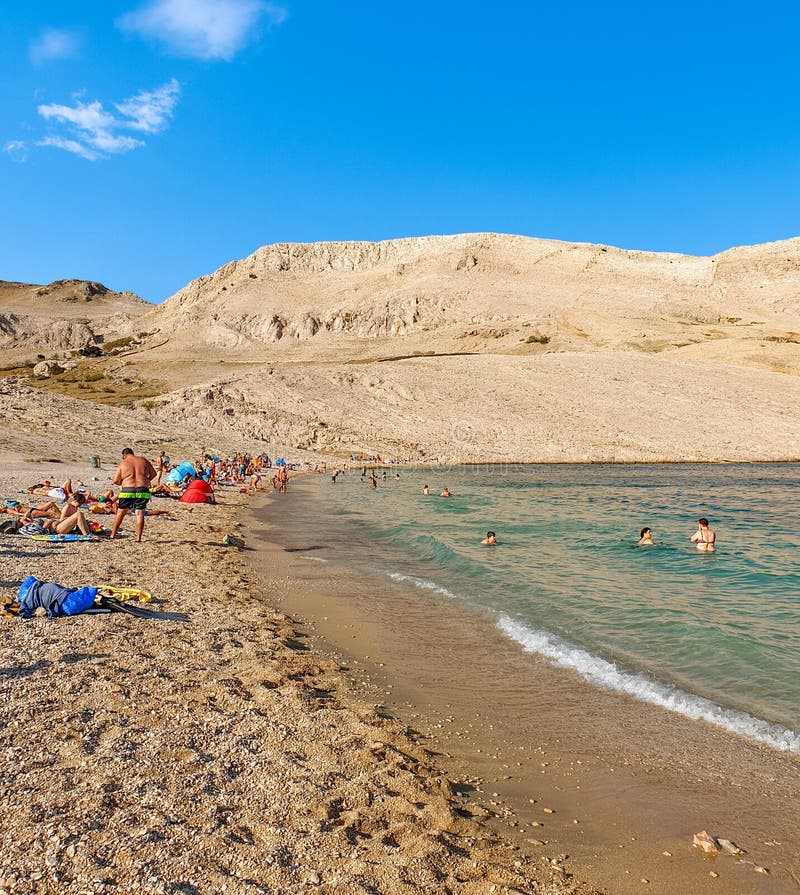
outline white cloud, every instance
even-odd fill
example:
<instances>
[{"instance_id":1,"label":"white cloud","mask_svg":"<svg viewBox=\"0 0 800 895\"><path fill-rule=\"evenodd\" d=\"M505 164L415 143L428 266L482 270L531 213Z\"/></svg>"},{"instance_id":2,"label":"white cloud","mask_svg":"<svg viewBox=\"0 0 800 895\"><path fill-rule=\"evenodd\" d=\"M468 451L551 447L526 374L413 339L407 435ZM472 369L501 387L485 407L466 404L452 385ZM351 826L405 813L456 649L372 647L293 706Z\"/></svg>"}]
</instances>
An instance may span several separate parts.
<instances>
[{"instance_id":1,"label":"white cloud","mask_svg":"<svg viewBox=\"0 0 800 895\"><path fill-rule=\"evenodd\" d=\"M100 157L98 153L90 149L82 143L75 140L57 137L47 137L37 142L37 145L45 147L54 147L59 148L77 155L85 159L92 161L96 160Z\"/></svg>"},{"instance_id":2,"label":"white cloud","mask_svg":"<svg viewBox=\"0 0 800 895\"><path fill-rule=\"evenodd\" d=\"M180 85L174 77L170 82L153 91L143 91L120 104L116 104L116 109L129 121L128 126L132 129L151 134L158 133L166 124L171 117L180 95Z\"/></svg>"},{"instance_id":3,"label":"white cloud","mask_svg":"<svg viewBox=\"0 0 800 895\"><path fill-rule=\"evenodd\" d=\"M30 43L29 54L32 63L37 67L52 62L75 58L80 55L80 39L75 33L65 29L46 28Z\"/></svg>"},{"instance_id":4,"label":"white cloud","mask_svg":"<svg viewBox=\"0 0 800 895\"><path fill-rule=\"evenodd\" d=\"M20 162L24 162L27 160L28 152L27 144L23 141L15 140L7 142L2 149L15 161Z\"/></svg>"},{"instance_id":5,"label":"white cloud","mask_svg":"<svg viewBox=\"0 0 800 895\"><path fill-rule=\"evenodd\" d=\"M115 123L114 116L104 112L101 102L97 101L87 104L78 101L75 106L69 106L54 104L44 104L39 106L37 111L44 118L71 124L80 130L89 133L99 132L113 127Z\"/></svg>"},{"instance_id":6,"label":"white cloud","mask_svg":"<svg viewBox=\"0 0 800 895\"><path fill-rule=\"evenodd\" d=\"M115 105L119 115L106 111L99 101L87 103L77 100L74 105L44 104L38 107L38 114L47 121L67 127L68 136L53 134L39 141L37 145L59 148L92 161L114 154L124 153L145 145L144 141L124 133L130 130L148 134L156 134L165 129L172 116L180 94L180 84L173 79L153 91L141 91L134 96Z\"/></svg>"},{"instance_id":7,"label":"white cloud","mask_svg":"<svg viewBox=\"0 0 800 895\"><path fill-rule=\"evenodd\" d=\"M123 16L117 23L119 27L159 41L175 54L206 60L222 59L229 60L254 39L258 27L262 22L278 26L288 15L286 8L265 0L151 0L143 6Z\"/></svg>"}]
</instances>

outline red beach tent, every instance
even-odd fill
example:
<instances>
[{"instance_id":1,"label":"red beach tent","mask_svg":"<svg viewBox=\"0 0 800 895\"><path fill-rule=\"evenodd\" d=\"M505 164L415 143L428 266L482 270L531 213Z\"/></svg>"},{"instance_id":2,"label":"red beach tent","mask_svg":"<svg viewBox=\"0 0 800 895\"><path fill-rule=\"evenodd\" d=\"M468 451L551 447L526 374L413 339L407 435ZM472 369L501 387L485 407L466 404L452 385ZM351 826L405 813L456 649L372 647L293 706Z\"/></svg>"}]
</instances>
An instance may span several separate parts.
<instances>
[{"instance_id":1,"label":"red beach tent","mask_svg":"<svg viewBox=\"0 0 800 895\"><path fill-rule=\"evenodd\" d=\"M215 503L213 491L209 484L201 479L194 479L180 498L180 502L189 503Z\"/></svg>"}]
</instances>

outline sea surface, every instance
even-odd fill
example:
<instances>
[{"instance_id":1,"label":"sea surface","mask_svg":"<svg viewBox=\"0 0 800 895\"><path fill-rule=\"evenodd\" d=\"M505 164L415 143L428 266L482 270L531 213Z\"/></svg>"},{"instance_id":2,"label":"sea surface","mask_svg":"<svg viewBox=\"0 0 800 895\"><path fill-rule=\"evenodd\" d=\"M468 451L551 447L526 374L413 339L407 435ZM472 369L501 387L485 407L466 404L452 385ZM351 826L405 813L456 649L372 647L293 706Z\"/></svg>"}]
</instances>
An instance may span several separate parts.
<instances>
[{"instance_id":1,"label":"sea surface","mask_svg":"<svg viewBox=\"0 0 800 895\"><path fill-rule=\"evenodd\" d=\"M575 672L589 682L703 720L781 750L800 752L800 464L728 465L598 465L482 467L393 471L372 490L356 469L340 477L334 486L329 477L315 482L316 499L302 524L320 549L307 551L302 558L315 562L334 561L386 584L376 598L391 599L393 586L413 591L420 600L454 600L520 645L522 649ZM700 555L689 541L700 516L707 516L717 533L717 553ZM652 527L657 547L635 547L641 526ZM496 531L500 545L486 548L479 543L489 529ZM445 484L454 494L449 500L438 495Z\"/></svg>"}]
</instances>

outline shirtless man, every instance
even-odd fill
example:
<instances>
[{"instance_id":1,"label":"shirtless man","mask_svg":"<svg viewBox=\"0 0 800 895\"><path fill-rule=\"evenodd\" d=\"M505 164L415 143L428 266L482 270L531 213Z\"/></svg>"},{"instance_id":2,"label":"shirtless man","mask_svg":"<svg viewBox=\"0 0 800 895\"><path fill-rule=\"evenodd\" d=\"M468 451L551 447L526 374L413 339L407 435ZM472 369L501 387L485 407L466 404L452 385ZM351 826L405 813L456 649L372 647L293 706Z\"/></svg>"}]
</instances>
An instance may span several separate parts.
<instances>
[{"instance_id":1,"label":"shirtless man","mask_svg":"<svg viewBox=\"0 0 800 895\"><path fill-rule=\"evenodd\" d=\"M691 541L695 544L697 551L706 553L715 552L715 531L709 527L709 521L705 518L699 518L698 529L692 536Z\"/></svg>"},{"instance_id":2,"label":"shirtless man","mask_svg":"<svg viewBox=\"0 0 800 895\"><path fill-rule=\"evenodd\" d=\"M136 517L136 541L141 543L144 528L145 516L145 509L150 498L149 484L158 475L153 466L146 458L135 455L132 449L126 447L122 452L122 460L113 479L114 484L120 486L118 498L118 507L109 539L114 539L123 521L129 510L134 510Z\"/></svg>"},{"instance_id":3,"label":"shirtless man","mask_svg":"<svg viewBox=\"0 0 800 895\"><path fill-rule=\"evenodd\" d=\"M496 533L493 531L488 531L486 536L481 542L482 545L490 546L494 546L498 544L496 537Z\"/></svg>"},{"instance_id":4,"label":"shirtless man","mask_svg":"<svg viewBox=\"0 0 800 895\"><path fill-rule=\"evenodd\" d=\"M452 494L446 486L441 490L440 497L443 497L448 498L452 496Z\"/></svg>"},{"instance_id":5,"label":"shirtless man","mask_svg":"<svg viewBox=\"0 0 800 895\"><path fill-rule=\"evenodd\" d=\"M288 484L288 474L285 466L281 466L276 477L278 484L278 489L279 493L286 493Z\"/></svg>"}]
</instances>

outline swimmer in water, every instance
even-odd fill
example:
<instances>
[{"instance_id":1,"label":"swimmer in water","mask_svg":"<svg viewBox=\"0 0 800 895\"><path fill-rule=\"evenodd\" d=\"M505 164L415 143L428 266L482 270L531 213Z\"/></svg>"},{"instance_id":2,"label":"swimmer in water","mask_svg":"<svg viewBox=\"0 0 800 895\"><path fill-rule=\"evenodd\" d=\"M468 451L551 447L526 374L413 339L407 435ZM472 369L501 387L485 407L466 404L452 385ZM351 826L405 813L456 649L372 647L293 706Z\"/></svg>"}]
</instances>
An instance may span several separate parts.
<instances>
[{"instance_id":1,"label":"swimmer in water","mask_svg":"<svg viewBox=\"0 0 800 895\"><path fill-rule=\"evenodd\" d=\"M440 497L443 497L448 498L452 496L452 494L447 487L444 487L440 493Z\"/></svg>"},{"instance_id":2,"label":"swimmer in water","mask_svg":"<svg viewBox=\"0 0 800 895\"><path fill-rule=\"evenodd\" d=\"M488 531L485 538L481 541L481 545L494 546L498 544L495 532L491 531Z\"/></svg>"},{"instance_id":3,"label":"swimmer in water","mask_svg":"<svg viewBox=\"0 0 800 895\"><path fill-rule=\"evenodd\" d=\"M425 485L423 488L423 493L424 495L428 495L430 494L430 490L428 485Z\"/></svg>"},{"instance_id":4,"label":"swimmer in water","mask_svg":"<svg viewBox=\"0 0 800 895\"><path fill-rule=\"evenodd\" d=\"M706 553L715 552L715 542L716 536L714 530L709 527L709 521L705 518L699 518L698 529L692 536L691 540L696 546L697 551Z\"/></svg>"},{"instance_id":5,"label":"swimmer in water","mask_svg":"<svg viewBox=\"0 0 800 895\"><path fill-rule=\"evenodd\" d=\"M636 546L655 546L652 531L649 527L643 527L640 532L640 538Z\"/></svg>"}]
</instances>

